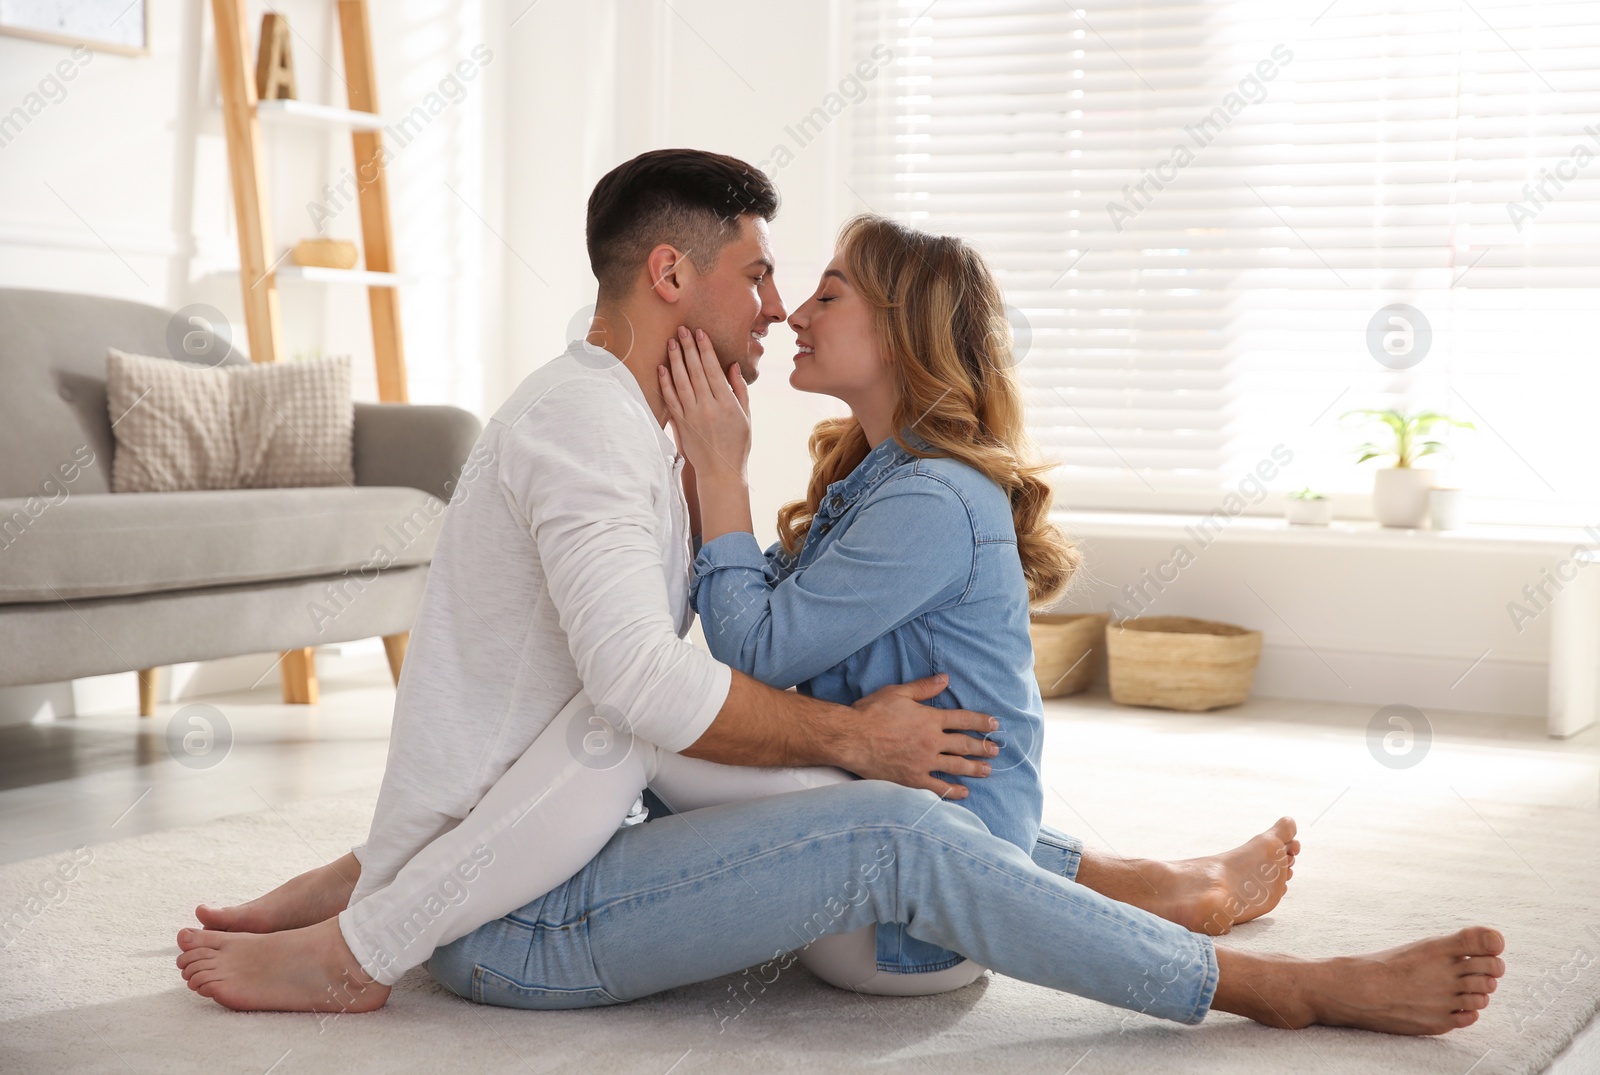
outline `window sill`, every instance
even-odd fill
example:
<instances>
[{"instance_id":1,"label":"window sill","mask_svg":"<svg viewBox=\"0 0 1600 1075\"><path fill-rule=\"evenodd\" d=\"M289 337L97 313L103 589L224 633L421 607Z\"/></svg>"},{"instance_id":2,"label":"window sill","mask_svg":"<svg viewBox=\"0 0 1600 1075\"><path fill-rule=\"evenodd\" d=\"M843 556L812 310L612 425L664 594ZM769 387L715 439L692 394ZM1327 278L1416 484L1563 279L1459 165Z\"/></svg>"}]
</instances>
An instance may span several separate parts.
<instances>
[{"instance_id":1,"label":"window sill","mask_svg":"<svg viewBox=\"0 0 1600 1075\"><path fill-rule=\"evenodd\" d=\"M1336 520L1328 526L1291 525L1281 517L1241 515L1233 517L1214 516L1206 526L1204 514L1088 511L1056 511L1050 517L1074 536L1190 540L1209 546L1212 542L1350 546L1435 552L1443 550L1548 553L1600 547L1600 528L1474 525L1451 531L1387 528L1370 521Z\"/></svg>"}]
</instances>

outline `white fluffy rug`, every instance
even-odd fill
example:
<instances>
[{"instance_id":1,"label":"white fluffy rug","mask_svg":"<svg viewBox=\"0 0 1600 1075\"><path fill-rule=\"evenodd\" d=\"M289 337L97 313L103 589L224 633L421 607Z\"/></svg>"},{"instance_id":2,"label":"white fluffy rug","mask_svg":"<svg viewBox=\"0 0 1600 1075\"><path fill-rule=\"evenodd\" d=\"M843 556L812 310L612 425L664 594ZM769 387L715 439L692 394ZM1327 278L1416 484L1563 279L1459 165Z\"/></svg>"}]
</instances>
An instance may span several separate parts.
<instances>
[{"instance_id":1,"label":"white fluffy rug","mask_svg":"<svg viewBox=\"0 0 1600 1075\"><path fill-rule=\"evenodd\" d=\"M1600 818L1590 811L1508 806L1437 795L1406 800L1356 789L1338 797L1322 819L1309 816L1335 795L1253 775L1161 771L1077 777L1069 799L1053 788L1048 818L1126 853L1215 850L1261 828L1287 799L1298 810L1307 849L1287 900L1272 916L1238 930L1225 944L1317 955L1368 950L1482 920L1504 929L1511 972L1480 1024L1438 1039L1404 1039L1344 1030L1274 1031L1219 1013L1195 1029L1168 1025L994 975L954 994L928 999L866 999L829 989L796 966L722 1031L714 1012L729 982L710 982L608 1010L538 1014L475 1007L443 992L420 970L404 979L385 1010L323 1021L311 1015L230 1013L188 992L175 969L173 935L195 903L251 897L301 869L335 856L364 835L372 801L366 796L321 800L92 847L92 858L65 885L46 884L68 852L0 868L0 910L13 918L0 954L0 1072L374 1072L493 1071L642 1073L828 1071L1218 1072L1422 1072L1454 1075L1541 1071L1600 1006ZM1176 817L1207 832L1175 834L1161 822ZM1136 800L1138 807L1112 813L1105 803Z\"/></svg>"}]
</instances>

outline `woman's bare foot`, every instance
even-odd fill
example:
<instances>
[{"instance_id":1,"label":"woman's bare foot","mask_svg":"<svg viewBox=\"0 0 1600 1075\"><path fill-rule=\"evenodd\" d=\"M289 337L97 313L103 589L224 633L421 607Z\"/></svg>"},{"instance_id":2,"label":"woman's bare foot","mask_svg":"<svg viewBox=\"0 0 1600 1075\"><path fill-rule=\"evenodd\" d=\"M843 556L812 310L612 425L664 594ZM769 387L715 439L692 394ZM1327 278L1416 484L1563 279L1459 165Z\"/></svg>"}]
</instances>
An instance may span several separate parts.
<instances>
[{"instance_id":1,"label":"woman's bare foot","mask_svg":"<svg viewBox=\"0 0 1600 1075\"><path fill-rule=\"evenodd\" d=\"M346 908L351 893L360 875L360 864L354 853L349 853L332 862L298 875L259 898L234 906L219 908L201 905L196 908L196 917L206 929L233 932L266 933L307 927L336 916Z\"/></svg>"},{"instance_id":2,"label":"woman's bare foot","mask_svg":"<svg viewBox=\"0 0 1600 1075\"><path fill-rule=\"evenodd\" d=\"M1368 955L1306 961L1282 956L1259 956L1218 947L1219 980L1212 1007L1277 1027L1298 1028L1313 1024L1354 1027L1402 1035L1436 1035L1475 1023L1505 971L1503 936L1491 928L1476 927Z\"/></svg>"},{"instance_id":3,"label":"woman's bare foot","mask_svg":"<svg viewBox=\"0 0 1600 1075\"><path fill-rule=\"evenodd\" d=\"M1175 861L1120 859L1086 852L1076 879L1082 884L1112 898L1139 907L1193 931L1215 936L1227 933L1234 925L1257 918L1271 911L1284 897L1300 847L1293 818L1283 817L1269 829L1235 849L1215 856Z\"/></svg>"},{"instance_id":4,"label":"woman's bare foot","mask_svg":"<svg viewBox=\"0 0 1600 1075\"><path fill-rule=\"evenodd\" d=\"M185 929L178 932L180 954L176 960L190 989L233 1010L365 1012L380 1008L390 996L390 987L377 984L363 972L346 944L335 918L308 927L263 934Z\"/></svg>"}]
</instances>

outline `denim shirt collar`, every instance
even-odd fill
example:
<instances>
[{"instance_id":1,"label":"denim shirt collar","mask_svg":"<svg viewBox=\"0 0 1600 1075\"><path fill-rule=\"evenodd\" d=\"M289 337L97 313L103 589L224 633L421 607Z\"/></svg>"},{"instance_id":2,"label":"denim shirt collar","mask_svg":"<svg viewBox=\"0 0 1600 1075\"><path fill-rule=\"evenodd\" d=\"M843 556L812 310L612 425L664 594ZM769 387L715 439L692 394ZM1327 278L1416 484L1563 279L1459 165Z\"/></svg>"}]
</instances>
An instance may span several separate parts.
<instances>
[{"instance_id":1,"label":"denim shirt collar","mask_svg":"<svg viewBox=\"0 0 1600 1075\"><path fill-rule=\"evenodd\" d=\"M816 519L829 523L843 515L866 493L878 485L892 470L916 458L891 436L873 448L849 475L830 484L817 510ZM905 442L920 451L927 451L931 445L914 432L906 431L901 435Z\"/></svg>"}]
</instances>

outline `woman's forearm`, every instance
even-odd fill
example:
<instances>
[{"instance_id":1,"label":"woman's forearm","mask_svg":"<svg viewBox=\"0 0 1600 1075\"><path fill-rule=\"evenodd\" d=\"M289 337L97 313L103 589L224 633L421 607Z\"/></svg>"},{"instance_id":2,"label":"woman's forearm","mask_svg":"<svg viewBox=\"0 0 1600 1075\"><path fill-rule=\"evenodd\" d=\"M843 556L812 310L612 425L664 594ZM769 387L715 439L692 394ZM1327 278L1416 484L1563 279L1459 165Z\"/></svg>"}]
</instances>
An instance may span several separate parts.
<instances>
[{"instance_id":1,"label":"woman's forearm","mask_svg":"<svg viewBox=\"0 0 1600 1075\"><path fill-rule=\"evenodd\" d=\"M697 476L702 543L708 543L725 534L737 532L753 533L753 526L748 485L744 478L728 473L710 473L700 472Z\"/></svg>"}]
</instances>

